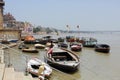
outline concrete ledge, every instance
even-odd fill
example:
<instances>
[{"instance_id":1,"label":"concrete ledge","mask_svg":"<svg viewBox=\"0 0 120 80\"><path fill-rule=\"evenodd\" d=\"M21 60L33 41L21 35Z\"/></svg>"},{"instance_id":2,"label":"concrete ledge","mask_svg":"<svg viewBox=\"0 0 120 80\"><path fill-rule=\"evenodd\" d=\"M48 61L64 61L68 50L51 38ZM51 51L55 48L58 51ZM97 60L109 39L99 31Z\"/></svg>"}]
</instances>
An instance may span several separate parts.
<instances>
[{"instance_id":1,"label":"concrete ledge","mask_svg":"<svg viewBox=\"0 0 120 80\"><path fill-rule=\"evenodd\" d=\"M5 68L5 72L4 75L3 80L15 80L15 73L14 68Z\"/></svg>"},{"instance_id":2,"label":"concrete ledge","mask_svg":"<svg viewBox=\"0 0 120 80\"><path fill-rule=\"evenodd\" d=\"M5 64L0 64L0 80L4 79L3 78L5 68Z\"/></svg>"},{"instance_id":3,"label":"concrete ledge","mask_svg":"<svg viewBox=\"0 0 120 80\"><path fill-rule=\"evenodd\" d=\"M24 77L24 76L23 72L15 72L15 80L25 80Z\"/></svg>"}]
</instances>

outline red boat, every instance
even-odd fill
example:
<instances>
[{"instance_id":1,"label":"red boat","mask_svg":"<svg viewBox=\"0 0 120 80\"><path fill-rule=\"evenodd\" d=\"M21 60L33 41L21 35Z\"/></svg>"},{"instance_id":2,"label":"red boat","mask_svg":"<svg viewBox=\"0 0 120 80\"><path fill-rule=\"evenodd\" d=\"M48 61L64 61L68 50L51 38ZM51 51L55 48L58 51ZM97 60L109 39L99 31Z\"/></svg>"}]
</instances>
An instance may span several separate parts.
<instances>
[{"instance_id":1,"label":"red boat","mask_svg":"<svg viewBox=\"0 0 120 80\"><path fill-rule=\"evenodd\" d=\"M81 51L82 49L82 44L78 43L71 43L70 46L71 50L74 51Z\"/></svg>"}]
</instances>

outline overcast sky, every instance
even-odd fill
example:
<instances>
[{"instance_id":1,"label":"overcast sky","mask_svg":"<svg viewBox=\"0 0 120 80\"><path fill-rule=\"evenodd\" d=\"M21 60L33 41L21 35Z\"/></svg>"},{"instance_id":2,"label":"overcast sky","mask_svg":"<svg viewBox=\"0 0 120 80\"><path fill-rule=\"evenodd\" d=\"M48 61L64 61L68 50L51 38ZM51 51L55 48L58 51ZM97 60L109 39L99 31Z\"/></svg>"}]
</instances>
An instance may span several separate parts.
<instances>
[{"instance_id":1,"label":"overcast sky","mask_svg":"<svg viewBox=\"0 0 120 80\"><path fill-rule=\"evenodd\" d=\"M4 13L10 12L16 19L18 21L26 21L30 22L35 25L40 25L43 27L52 27L58 29L67 30L66 25L69 25L71 31L72 30L77 30L77 25L81 25L80 26L79 30L83 31L88 30L92 31L99 30L120 30L120 0L5 0Z\"/></svg>"}]
</instances>

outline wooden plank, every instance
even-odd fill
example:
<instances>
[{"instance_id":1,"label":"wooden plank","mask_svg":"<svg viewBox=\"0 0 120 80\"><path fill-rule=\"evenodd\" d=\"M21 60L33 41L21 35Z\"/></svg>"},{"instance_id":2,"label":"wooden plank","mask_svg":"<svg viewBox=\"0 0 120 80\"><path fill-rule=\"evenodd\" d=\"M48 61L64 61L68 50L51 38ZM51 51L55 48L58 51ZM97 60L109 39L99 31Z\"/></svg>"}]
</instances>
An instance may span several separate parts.
<instances>
[{"instance_id":1,"label":"wooden plank","mask_svg":"<svg viewBox=\"0 0 120 80\"><path fill-rule=\"evenodd\" d=\"M5 66L5 64L0 64L0 80L4 79L3 78Z\"/></svg>"},{"instance_id":2,"label":"wooden plank","mask_svg":"<svg viewBox=\"0 0 120 80\"><path fill-rule=\"evenodd\" d=\"M15 80L15 75L14 68L5 68L5 72L4 75L3 80Z\"/></svg>"}]
</instances>

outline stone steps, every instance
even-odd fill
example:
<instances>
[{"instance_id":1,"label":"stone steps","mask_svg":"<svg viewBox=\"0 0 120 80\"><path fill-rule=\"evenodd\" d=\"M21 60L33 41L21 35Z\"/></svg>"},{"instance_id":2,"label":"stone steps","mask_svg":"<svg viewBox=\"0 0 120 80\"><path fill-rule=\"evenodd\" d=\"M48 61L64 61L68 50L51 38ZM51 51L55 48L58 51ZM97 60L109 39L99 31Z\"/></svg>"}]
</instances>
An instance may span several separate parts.
<instances>
[{"instance_id":1,"label":"stone steps","mask_svg":"<svg viewBox=\"0 0 120 80\"><path fill-rule=\"evenodd\" d=\"M15 72L15 80L24 80L24 74L21 72Z\"/></svg>"},{"instance_id":2,"label":"stone steps","mask_svg":"<svg viewBox=\"0 0 120 80\"><path fill-rule=\"evenodd\" d=\"M32 78L32 76L30 74L26 76L25 76L23 72L16 72L13 67L5 68L5 64L1 64L0 62L0 80L40 80L37 78Z\"/></svg>"},{"instance_id":3,"label":"stone steps","mask_svg":"<svg viewBox=\"0 0 120 80\"><path fill-rule=\"evenodd\" d=\"M15 80L15 77L14 68L10 67L11 68L5 68L5 70L3 80Z\"/></svg>"},{"instance_id":4,"label":"stone steps","mask_svg":"<svg viewBox=\"0 0 120 80\"><path fill-rule=\"evenodd\" d=\"M3 77L5 68L5 64L1 64L0 62L0 80L3 80Z\"/></svg>"},{"instance_id":5,"label":"stone steps","mask_svg":"<svg viewBox=\"0 0 120 80\"><path fill-rule=\"evenodd\" d=\"M4 50L1 50L0 48L0 80L40 80L37 78L31 78L33 77L29 74L28 76L25 76L23 72L16 72L13 67L7 67L6 69L4 62Z\"/></svg>"}]
</instances>

